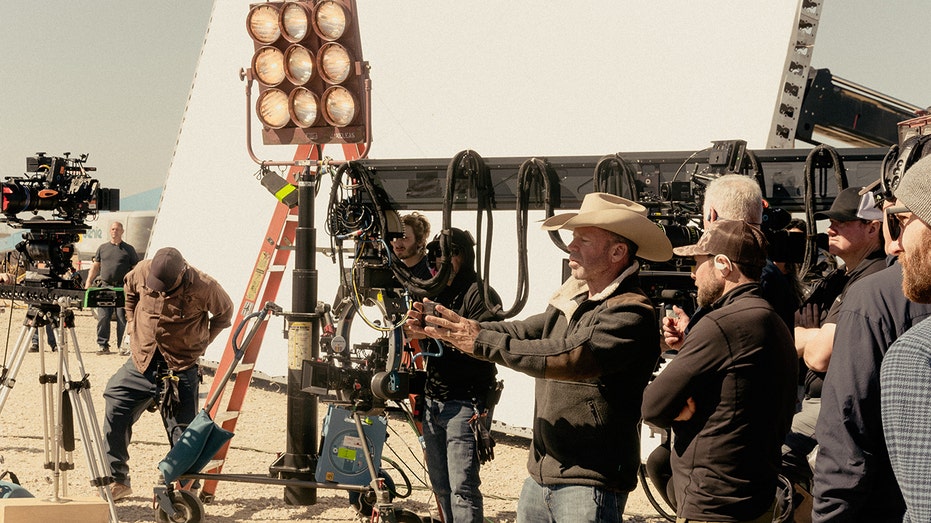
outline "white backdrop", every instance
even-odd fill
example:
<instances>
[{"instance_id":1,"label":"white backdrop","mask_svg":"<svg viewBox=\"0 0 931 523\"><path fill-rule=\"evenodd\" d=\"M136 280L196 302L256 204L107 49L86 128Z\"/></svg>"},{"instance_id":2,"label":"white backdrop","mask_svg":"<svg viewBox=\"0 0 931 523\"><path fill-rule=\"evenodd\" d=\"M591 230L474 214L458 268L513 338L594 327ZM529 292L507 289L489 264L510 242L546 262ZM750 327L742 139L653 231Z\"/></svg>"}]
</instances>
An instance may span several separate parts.
<instances>
[{"instance_id":1,"label":"white backdrop","mask_svg":"<svg viewBox=\"0 0 931 523\"><path fill-rule=\"evenodd\" d=\"M358 0L364 57L372 66L374 142L370 158L448 158L467 148L485 156L542 157L568 155L601 155L626 151L704 149L712 140L744 139L750 148L764 148L796 12L796 0L747 3L735 0L643 2L613 0L567 3L534 1ZM254 46L245 32L246 0L216 1L148 251L167 245L178 247L191 264L216 277L239 305L276 202L253 177L258 167L248 157L245 140L245 83L239 80L239 70L249 65ZM523 315L539 312L560 282L562 253L537 229L529 233L531 290ZM497 212L491 281L509 307L515 294L513 213ZM530 427L532 418L532 380L504 369L505 393L495 417L511 426ZM256 369L276 377L286 373L288 348L281 335L282 319L272 319ZM318 255L319 298L330 302L335 294L336 270L327 258ZM264 147L257 133L253 142L260 159L287 160L293 157L294 146ZM315 204L318 245L328 246L322 227L329 184L324 185ZM276 302L290 310L290 277L286 277ZM208 350L207 357L218 361L228 337L224 334ZM473 213L454 217L455 226L474 230ZM342 149L334 146L326 153L340 159ZM439 212L429 214L434 224L441 224Z\"/></svg>"}]
</instances>

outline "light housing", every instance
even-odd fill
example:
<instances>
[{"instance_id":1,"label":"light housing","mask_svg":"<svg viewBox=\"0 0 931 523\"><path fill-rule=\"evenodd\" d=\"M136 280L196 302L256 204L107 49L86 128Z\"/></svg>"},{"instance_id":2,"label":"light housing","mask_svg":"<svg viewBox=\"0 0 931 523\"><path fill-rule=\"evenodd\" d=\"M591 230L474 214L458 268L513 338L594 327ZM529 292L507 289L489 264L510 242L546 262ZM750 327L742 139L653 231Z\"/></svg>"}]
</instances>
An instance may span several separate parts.
<instances>
[{"instance_id":1,"label":"light housing","mask_svg":"<svg viewBox=\"0 0 931 523\"><path fill-rule=\"evenodd\" d=\"M278 6L270 3L264 3L251 6L247 19L247 31L250 37L255 41L264 45L274 43L280 36L280 27L277 21L279 17Z\"/></svg>"},{"instance_id":2,"label":"light housing","mask_svg":"<svg viewBox=\"0 0 931 523\"><path fill-rule=\"evenodd\" d=\"M267 2L250 6L246 29L254 44L251 76L257 80L259 93L254 109L263 127L261 134L265 144L297 144L364 143L367 139L368 118L366 89L367 65L362 59L355 0L317 0L309 1Z\"/></svg>"},{"instance_id":3,"label":"light housing","mask_svg":"<svg viewBox=\"0 0 931 523\"><path fill-rule=\"evenodd\" d=\"M285 71L288 80L296 86L300 86L306 84L313 76L315 68L314 59L314 55L305 47L298 44L294 44L288 48L284 55Z\"/></svg>"},{"instance_id":4,"label":"light housing","mask_svg":"<svg viewBox=\"0 0 931 523\"><path fill-rule=\"evenodd\" d=\"M280 129L285 127L291 120L289 108L289 96L279 89L274 88L263 91L259 96L256 103L256 110L259 118L263 125L271 129Z\"/></svg>"},{"instance_id":5,"label":"light housing","mask_svg":"<svg viewBox=\"0 0 931 523\"><path fill-rule=\"evenodd\" d=\"M257 80L264 86L273 87L278 85L285 80L286 76L285 65L285 55L277 48L270 46L264 46L255 52L252 61L252 69Z\"/></svg>"},{"instance_id":6,"label":"light housing","mask_svg":"<svg viewBox=\"0 0 931 523\"><path fill-rule=\"evenodd\" d=\"M311 91L303 87L299 87L290 92L288 105L292 121L298 126L302 128L312 127L317 122L320 113L318 97Z\"/></svg>"}]
</instances>

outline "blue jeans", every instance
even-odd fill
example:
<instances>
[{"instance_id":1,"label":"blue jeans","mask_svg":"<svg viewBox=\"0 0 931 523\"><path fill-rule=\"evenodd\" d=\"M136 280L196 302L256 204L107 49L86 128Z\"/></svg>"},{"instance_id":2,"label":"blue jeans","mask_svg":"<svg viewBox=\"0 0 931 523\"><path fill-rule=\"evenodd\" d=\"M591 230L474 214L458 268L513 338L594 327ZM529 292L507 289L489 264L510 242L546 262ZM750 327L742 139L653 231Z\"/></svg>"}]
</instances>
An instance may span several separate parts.
<instances>
[{"instance_id":1,"label":"blue jeans","mask_svg":"<svg viewBox=\"0 0 931 523\"><path fill-rule=\"evenodd\" d=\"M57 340L55 334L55 326L50 322L45 325L46 337L48 346L53 350L57 348ZM39 328L34 332L31 341L31 346L38 346L39 342Z\"/></svg>"},{"instance_id":2,"label":"blue jeans","mask_svg":"<svg viewBox=\"0 0 931 523\"><path fill-rule=\"evenodd\" d=\"M109 347L109 341L111 328L110 324L112 315L116 314L117 333L116 342L117 347L120 347L123 339L126 323L125 309L122 307L99 307L96 309L98 318L97 333L97 342L99 346L105 347Z\"/></svg>"},{"instance_id":3,"label":"blue jeans","mask_svg":"<svg viewBox=\"0 0 931 523\"><path fill-rule=\"evenodd\" d=\"M525 481L519 498L517 510L517 523L622 523L628 492L621 493L584 485L541 485L529 476Z\"/></svg>"},{"instance_id":4,"label":"blue jeans","mask_svg":"<svg viewBox=\"0 0 931 523\"><path fill-rule=\"evenodd\" d=\"M129 457L128 446L131 440L133 424L139 419L157 396L161 389L161 384L156 377L158 365L165 366L164 361L157 355L144 373L139 373L130 357L111 377L104 392L105 404L104 436L107 447L107 458L110 464L112 475L117 482L129 486ZM197 412L199 377L198 365L189 369L174 373L179 379L178 384L180 407L173 417L162 420L170 443L173 447ZM144 465L152 468L155 464L150 463Z\"/></svg>"},{"instance_id":5,"label":"blue jeans","mask_svg":"<svg viewBox=\"0 0 931 523\"><path fill-rule=\"evenodd\" d=\"M483 519L483 497L479 490L480 482L479 471L480 465L476 451L474 435L468 423L474 412L471 401L452 400L444 402L426 398L423 429L427 467L432 487L442 511L444 521L448 523L481 523Z\"/></svg>"}]
</instances>

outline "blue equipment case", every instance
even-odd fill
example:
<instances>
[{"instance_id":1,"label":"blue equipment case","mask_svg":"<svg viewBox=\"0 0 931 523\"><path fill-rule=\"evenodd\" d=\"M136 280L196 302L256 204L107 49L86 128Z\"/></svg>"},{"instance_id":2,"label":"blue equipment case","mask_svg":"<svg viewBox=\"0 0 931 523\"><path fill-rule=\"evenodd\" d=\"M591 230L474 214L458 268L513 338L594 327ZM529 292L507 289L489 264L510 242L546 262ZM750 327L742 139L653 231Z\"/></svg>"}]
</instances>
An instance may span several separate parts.
<instances>
[{"instance_id":1,"label":"blue equipment case","mask_svg":"<svg viewBox=\"0 0 931 523\"><path fill-rule=\"evenodd\" d=\"M315 473L315 480L319 482L333 482L356 485L368 485L372 480L363 452L362 444L350 410L330 404L324 421L323 440ZM363 432L373 458L373 462L376 470L380 469L381 455L387 432L387 418L382 416L362 416Z\"/></svg>"}]
</instances>

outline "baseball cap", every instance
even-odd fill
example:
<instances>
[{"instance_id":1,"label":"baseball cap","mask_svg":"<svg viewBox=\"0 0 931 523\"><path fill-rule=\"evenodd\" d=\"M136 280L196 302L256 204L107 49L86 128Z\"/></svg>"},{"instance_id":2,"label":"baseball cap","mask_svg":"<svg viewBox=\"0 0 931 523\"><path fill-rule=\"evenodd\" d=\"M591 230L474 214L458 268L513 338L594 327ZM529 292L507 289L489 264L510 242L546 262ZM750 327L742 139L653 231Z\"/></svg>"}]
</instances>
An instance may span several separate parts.
<instances>
[{"instance_id":1,"label":"baseball cap","mask_svg":"<svg viewBox=\"0 0 931 523\"><path fill-rule=\"evenodd\" d=\"M172 247L165 247L158 250L152 260L145 283L148 288L160 292L167 292L176 281L186 266L186 262L180 252L176 249Z\"/></svg>"},{"instance_id":2,"label":"baseball cap","mask_svg":"<svg viewBox=\"0 0 931 523\"><path fill-rule=\"evenodd\" d=\"M890 214L905 212L911 212L926 224L931 225L931 184L931 154L916 162L904 175L893 193L897 200L897 205L886 210Z\"/></svg>"},{"instance_id":3,"label":"baseball cap","mask_svg":"<svg viewBox=\"0 0 931 523\"><path fill-rule=\"evenodd\" d=\"M702 255L713 256L721 254L726 256L732 261L739 264L756 267L763 267L766 263L766 257L767 241L763 232L759 227L739 220L716 220L706 229L696 244L674 248L674 254L681 256L698 256Z\"/></svg>"},{"instance_id":4,"label":"baseball cap","mask_svg":"<svg viewBox=\"0 0 931 523\"><path fill-rule=\"evenodd\" d=\"M882 220L882 212L875 208L875 204L871 194L867 193L861 194L862 187L848 187L840 192L834 200L829 210L815 213L814 218L819 220L824 219L831 219L842 222L856 221L861 219L870 220Z\"/></svg>"}]
</instances>

